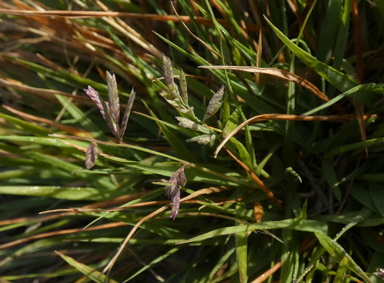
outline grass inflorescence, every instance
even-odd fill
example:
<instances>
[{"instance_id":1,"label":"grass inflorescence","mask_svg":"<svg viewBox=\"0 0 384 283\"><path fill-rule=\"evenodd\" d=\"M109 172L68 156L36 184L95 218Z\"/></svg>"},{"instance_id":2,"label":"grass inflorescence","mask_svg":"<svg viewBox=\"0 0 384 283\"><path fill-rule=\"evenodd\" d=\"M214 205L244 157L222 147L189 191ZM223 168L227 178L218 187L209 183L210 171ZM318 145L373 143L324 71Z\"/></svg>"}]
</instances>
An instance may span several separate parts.
<instances>
[{"instance_id":1,"label":"grass inflorescence","mask_svg":"<svg viewBox=\"0 0 384 283\"><path fill-rule=\"evenodd\" d=\"M285 1L181 0L171 3L155 1L30 1L0 1L0 59L2 66L0 73L0 179L1 209L0 282L298 282L381 282L384 268L383 241L384 208L383 177L384 108L383 69L384 6L381 1Z\"/></svg>"}]
</instances>

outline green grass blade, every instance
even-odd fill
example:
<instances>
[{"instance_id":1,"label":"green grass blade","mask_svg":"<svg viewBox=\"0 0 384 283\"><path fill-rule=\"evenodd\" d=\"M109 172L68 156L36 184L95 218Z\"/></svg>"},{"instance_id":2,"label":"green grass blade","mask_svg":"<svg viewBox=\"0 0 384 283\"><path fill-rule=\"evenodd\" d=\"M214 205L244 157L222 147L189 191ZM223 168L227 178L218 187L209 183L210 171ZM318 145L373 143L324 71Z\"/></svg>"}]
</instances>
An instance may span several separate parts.
<instances>
[{"instance_id":1,"label":"green grass blade","mask_svg":"<svg viewBox=\"0 0 384 283\"><path fill-rule=\"evenodd\" d=\"M342 0L335 0L330 2L329 0L326 12L325 17L322 33L319 41L319 45L317 53L317 59L325 64L329 64L332 56L334 44L336 40L341 14L342 9L341 9L343 2Z\"/></svg>"},{"instance_id":2,"label":"green grass blade","mask_svg":"<svg viewBox=\"0 0 384 283\"><path fill-rule=\"evenodd\" d=\"M15 195L28 196L42 196L59 199L63 199L77 201L83 200L92 201L99 201L111 198L117 194L112 194L111 191L107 190L98 189L90 187L69 187L47 186L0 186L0 193L3 194Z\"/></svg>"},{"instance_id":3,"label":"green grass blade","mask_svg":"<svg viewBox=\"0 0 384 283\"><path fill-rule=\"evenodd\" d=\"M373 283L372 282L369 278L364 272L350 256L344 249L341 245L327 236L323 234L315 233L316 236L321 244L332 257L336 259L337 262L341 262L344 258L347 258L346 265L347 268L355 273L369 283Z\"/></svg>"},{"instance_id":4,"label":"green grass blade","mask_svg":"<svg viewBox=\"0 0 384 283\"><path fill-rule=\"evenodd\" d=\"M382 1L378 0L373 0L380 12L383 18L384 18L384 3Z\"/></svg>"},{"instance_id":5,"label":"green grass blade","mask_svg":"<svg viewBox=\"0 0 384 283\"><path fill-rule=\"evenodd\" d=\"M336 283L341 283L345 282L345 277L347 269L348 262L348 258L346 257L345 257L340 261L339 266L336 273L335 278L333 282Z\"/></svg>"},{"instance_id":6,"label":"green grass blade","mask_svg":"<svg viewBox=\"0 0 384 283\"><path fill-rule=\"evenodd\" d=\"M236 250L234 246L233 248L229 249L224 255L223 254L217 264L215 265L210 274L208 278L208 282L212 282L214 277L217 272L235 251Z\"/></svg>"},{"instance_id":7,"label":"green grass blade","mask_svg":"<svg viewBox=\"0 0 384 283\"><path fill-rule=\"evenodd\" d=\"M106 276L100 272L95 270L90 267L79 262L70 257L63 254L57 251L55 252L62 258L70 265L74 267L89 278L94 281L100 283L106 283L104 282L113 283L117 283L117 281L110 279L108 279L108 281Z\"/></svg>"},{"instance_id":8,"label":"green grass blade","mask_svg":"<svg viewBox=\"0 0 384 283\"><path fill-rule=\"evenodd\" d=\"M309 67L314 69L317 73L331 83L335 87L341 91L346 91L358 85L356 81L333 68L321 62L311 55L309 54L292 42L278 29L267 19L266 20L270 26L276 34L291 51L304 63Z\"/></svg>"},{"instance_id":9,"label":"green grass blade","mask_svg":"<svg viewBox=\"0 0 384 283\"><path fill-rule=\"evenodd\" d=\"M366 100L367 93L371 92L376 93L383 95L384 95L384 91L383 87L377 84L373 83L369 83L369 84L360 85L352 88L340 94L336 97L318 107L315 108L302 114L303 115L311 115L321 110L325 109L339 101L345 97L350 96L359 102L365 102Z\"/></svg>"},{"instance_id":10,"label":"green grass blade","mask_svg":"<svg viewBox=\"0 0 384 283\"><path fill-rule=\"evenodd\" d=\"M248 259L248 233L246 232L241 232L243 233L238 233L235 235L236 247L236 252L238 264L239 275L239 279L240 283L247 283L248 281L248 273L247 275L248 262L247 257ZM244 206L244 203L243 205L239 204L237 204L236 209L240 206Z\"/></svg>"},{"instance_id":11,"label":"green grass blade","mask_svg":"<svg viewBox=\"0 0 384 283\"><path fill-rule=\"evenodd\" d=\"M14 117L10 116L6 114L0 113L0 117L13 124L18 126L27 131L38 136L46 136L52 132L48 130L30 123Z\"/></svg>"},{"instance_id":12,"label":"green grass blade","mask_svg":"<svg viewBox=\"0 0 384 283\"><path fill-rule=\"evenodd\" d=\"M361 142L356 143L347 145L340 146L330 150L329 151L325 153L324 157L327 158L347 152L354 150L364 150L364 147L368 146L367 147L382 143L383 141L384 143L384 138L379 138L375 139L372 139Z\"/></svg>"},{"instance_id":13,"label":"green grass blade","mask_svg":"<svg viewBox=\"0 0 384 283\"><path fill-rule=\"evenodd\" d=\"M310 232L324 233L325 234L327 230L327 224L324 222L312 220L294 219L285 219L287 220L278 221L262 222L255 224L243 225L231 227L222 228L200 235L186 241L178 243L181 244L188 243L196 241L199 241L219 236L232 234L246 232L251 232L256 230L271 229L284 229L284 228Z\"/></svg>"},{"instance_id":14,"label":"green grass blade","mask_svg":"<svg viewBox=\"0 0 384 283\"><path fill-rule=\"evenodd\" d=\"M154 265L164 260L171 255L179 251L179 248L177 247L170 250L164 254L159 257L155 259L139 270L134 274L124 281L122 282L124 283L129 281L133 279L140 274L150 268Z\"/></svg>"}]
</instances>

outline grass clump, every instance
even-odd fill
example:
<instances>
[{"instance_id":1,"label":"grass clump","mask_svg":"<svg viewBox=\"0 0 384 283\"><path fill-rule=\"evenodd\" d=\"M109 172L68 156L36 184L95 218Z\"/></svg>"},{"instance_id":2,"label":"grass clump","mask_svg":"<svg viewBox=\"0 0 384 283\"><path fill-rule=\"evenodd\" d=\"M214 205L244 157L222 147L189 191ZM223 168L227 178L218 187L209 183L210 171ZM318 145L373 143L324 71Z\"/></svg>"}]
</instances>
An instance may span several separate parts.
<instances>
[{"instance_id":1,"label":"grass clump","mask_svg":"<svg viewBox=\"0 0 384 283\"><path fill-rule=\"evenodd\" d=\"M1 96L0 122L1 204L0 281L9 282L218 282L362 282L379 282L383 276L383 157L383 84L382 52L384 8L380 1L272 1L179 1L174 5L152 1L33 1L0 2L1 48L0 92Z\"/></svg>"}]
</instances>

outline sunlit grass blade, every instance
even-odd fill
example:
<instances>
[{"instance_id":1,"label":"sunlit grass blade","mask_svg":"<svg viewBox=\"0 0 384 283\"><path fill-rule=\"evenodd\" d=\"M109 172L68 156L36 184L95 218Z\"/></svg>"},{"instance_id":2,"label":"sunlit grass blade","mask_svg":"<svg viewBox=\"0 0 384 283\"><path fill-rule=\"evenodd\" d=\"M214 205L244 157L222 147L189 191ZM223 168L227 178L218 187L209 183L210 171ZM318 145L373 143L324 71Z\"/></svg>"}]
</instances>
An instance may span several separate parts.
<instances>
[{"instance_id":1,"label":"sunlit grass blade","mask_svg":"<svg viewBox=\"0 0 384 283\"><path fill-rule=\"evenodd\" d=\"M346 267L357 274L359 276L363 278L366 282L371 283L373 282L369 279L369 278L364 272L344 249L341 245L327 236L323 234L315 233L321 244L327 251L331 256L337 260L337 262L341 262L344 258L348 258L344 262Z\"/></svg>"},{"instance_id":2,"label":"sunlit grass blade","mask_svg":"<svg viewBox=\"0 0 384 283\"><path fill-rule=\"evenodd\" d=\"M155 259L142 268L123 282L127 282L132 280L133 279L138 275L147 270L152 266L164 260L171 255L179 251L179 247L178 249L177 247L170 250L163 255Z\"/></svg>"},{"instance_id":3,"label":"sunlit grass blade","mask_svg":"<svg viewBox=\"0 0 384 283\"><path fill-rule=\"evenodd\" d=\"M248 273L247 275L248 265L248 236L247 232L242 232L244 233L238 233L237 232L235 242L236 240L236 252L239 269L239 282L242 283L247 283L248 281ZM241 202L236 205L241 205Z\"/></svg>"},{"instance_id":4,"label":"sunlit grass blade","mask_svg":"<svg viewBox=\"0 0 384 283\"><path fill-rule=\"evenodd\" d=\"M80 200L97 201L113 197L114 195L112 192L105 190L88 187L69 187L47 186L0 186L0 193L5 194L17 195L26 196L43 196L60 199L74 200L78 201Z\"/></svg>"},{"instance_id":5,"label":"sunlit grass blade","mask_svg":"<svg viewBox=\"0 0 384 283\"><path fill-rule=\"evenodd\" d=\"M69 264L77 269L92 280L99 283L104 283L107 278L106 277L106 276L99 272L86 265L79 262L70 257L63 254L57 251L55 252ZM117 281L108 278L108 282L115 283L117 283Z\"/></svg>"},{"instance_id":6,"label":"sunlit grass blade","mask_svg":"<svg viewBox=\"0 0 384 283\"><path fill-rule=\"evenodd\" d=\"M189 242L199 241L207 239L224 235L239 233L244 232L251 232L256 230L269 229L281 229L285 228L297 230L302 231L322 233L326 233L327 229L327 224L324 222L312 220L290 219L280 221L262 222L254 224L247 225L243 225L231 227L227 227L215 230L195 237L186 241L181 242L178 244L191 243Z\"/></svg>"},{"instance_id":7,"label":"sunlit grass blade","mask_svg":"<svg viewBox=\"0 0 384 283\"><path fill-rule=\"evenodd\" d=\"M292 42L278 29L266 18L265 18L268 23L273 30L276 34L291 51L304 63L315 70L318 74L322 76L334 86L341 91L347 91L352 88L358 85L353 79L337 70L321 62L311 55L309 54Z\"/></svg>"}]
</instances>

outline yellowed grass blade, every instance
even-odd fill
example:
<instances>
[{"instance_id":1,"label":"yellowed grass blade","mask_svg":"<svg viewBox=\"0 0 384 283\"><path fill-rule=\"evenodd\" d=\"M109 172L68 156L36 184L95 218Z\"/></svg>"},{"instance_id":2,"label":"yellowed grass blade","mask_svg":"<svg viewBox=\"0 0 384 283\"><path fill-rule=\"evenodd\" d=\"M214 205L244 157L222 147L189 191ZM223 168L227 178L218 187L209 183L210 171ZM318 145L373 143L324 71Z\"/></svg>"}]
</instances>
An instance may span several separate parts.
<instances>
[{"instance_id":1,"label":"yellowed grass blade","mask_svg":"<svg viewBox=\"0 0 384 283\"><path fill-rule=\"evenodd\" d=\"M235 129L229 134L227 136L220 144L215 151L214 156L216 158L219 152L231 137L232 137L237 133L245 126L254 122L260 121L271 120L283 120L306 121L350 121L358 119L356 115L351 114L341 115L319 116L303 116L299 115L279 114L264 114L258 115L253 117L242 123ZM364 120L378 116L375 114L370 115L363 115L362 119Z\"/></svg>"},{"instance_id":2,"label":"yellowed grass blade","mask_svg":"<svg viewBox=\"0 0 384 283\"><path fill-rule=\"evenodd\" d=\"M325 101L329 101L329 98L323 93L314 85L308 81L296 75L289 72L277 69L271 68L261 68L246 66L199 66L199 68L209 69L224 70L231 70L265 74L273 76L280 78L284 80L291 81L309 90L315 95L321 99Z\"/></svg>"}]
</instances>

